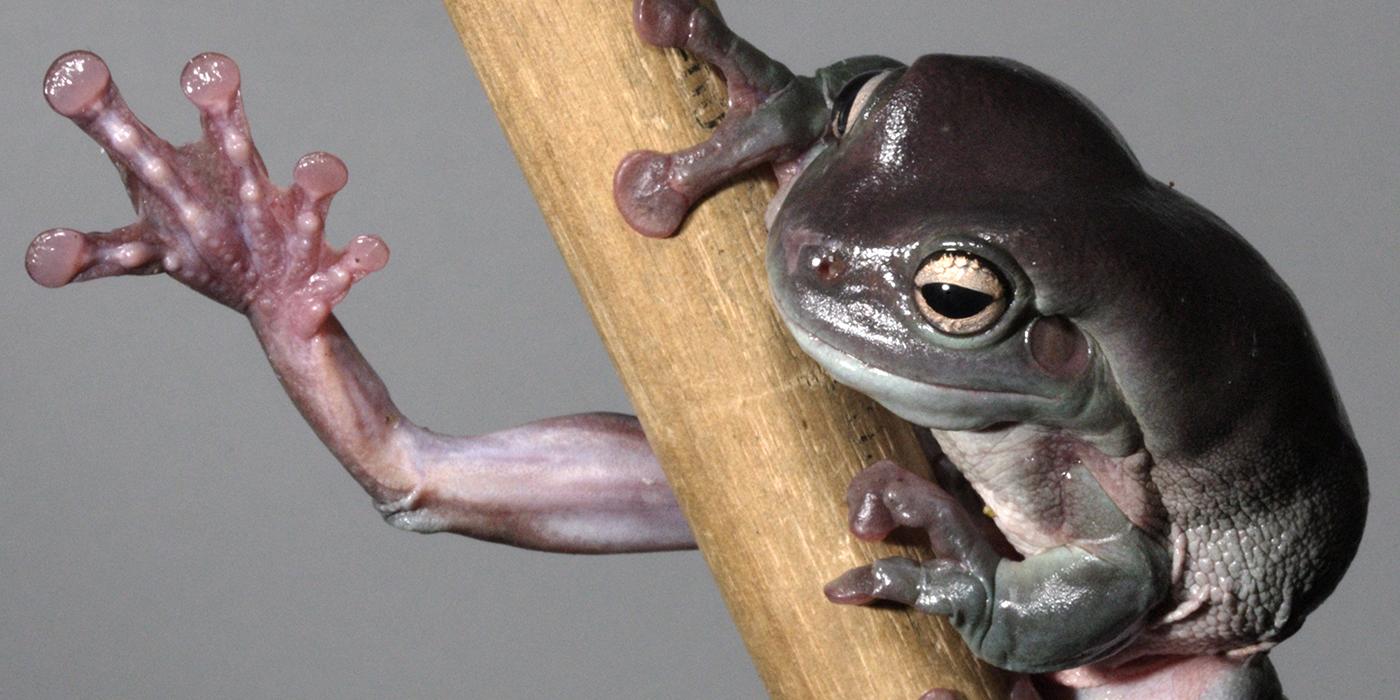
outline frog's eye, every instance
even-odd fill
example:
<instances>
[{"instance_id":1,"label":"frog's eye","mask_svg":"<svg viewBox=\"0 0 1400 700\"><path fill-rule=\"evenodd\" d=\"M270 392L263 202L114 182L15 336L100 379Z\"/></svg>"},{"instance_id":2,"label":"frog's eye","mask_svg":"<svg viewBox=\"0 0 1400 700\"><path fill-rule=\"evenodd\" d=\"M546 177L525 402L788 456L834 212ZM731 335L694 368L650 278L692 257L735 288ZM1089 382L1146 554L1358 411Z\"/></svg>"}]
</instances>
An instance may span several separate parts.
<instances>
[{"instance_id":1,"label":"frog's eye","mask_svg":"<svg viewBox=\"0 0 1400 700\"><path fill-rule=\"evenodd\" d=\"M838 138L843 137L851 125L859 116L880 83L893 72L889 70L873 71L856 76L845 84L833 102L831 129L834 136Z\"/></svg>"},{"instance_id":2,"label":"frog's eye","mask_svg":"<svg viewBox=\"0 0 1400 700\"><path fill-rule=\"evenodd\" d=\"M1009 289L1000 273L986 260L962 251L947 250L936 254L925 261L915 275L916 305L925 318L939 330L952 335L969 335L981 332L995 325L1008 308L1010 301Z\"/></svg>"}]
</instances>

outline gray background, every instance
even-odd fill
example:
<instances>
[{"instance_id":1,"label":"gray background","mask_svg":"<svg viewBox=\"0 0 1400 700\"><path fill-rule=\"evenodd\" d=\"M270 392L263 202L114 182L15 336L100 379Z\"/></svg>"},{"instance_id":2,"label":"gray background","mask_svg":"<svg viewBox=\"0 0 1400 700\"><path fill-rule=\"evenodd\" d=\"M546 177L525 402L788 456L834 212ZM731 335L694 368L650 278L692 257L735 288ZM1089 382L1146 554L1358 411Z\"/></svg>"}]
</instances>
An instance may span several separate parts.
<instances>
[{"instance_id":1,"label":"gray background","mask_svg":"<svg viewBox=\"0 0 1400 700\"><path fill-rule=\"evenodd\" d=\"M46 108L39 91L42 71L59 52L84 46L105 55L132 106L167 139L190 140L198 124L175 82L184 60L202 49L222 50L239 60L255 136L280 183L300 153L323 148L343 156L353 174L330 219L334 240L380 232L394 250L393 264L353 292L339 312L408 415L443 432L484 432L559 413L628 406L442 8L435 3L10 2L0 11L0 181L6 221L0 283L0 697L754 697L763 692L697 554L587 558L524 552L447 535L416 536L386 527L285 400L243 320L164 279L118 279L50 292L27 280L20 261L31 235L51 226L103 229L128 222L129 207L108 163L81 133ZM1362 552L1331 601L1273 656L1293 697L1392 697L1400 679L1396 486L1397 306L1400 140L1395 3L1215 4L850 3L787 0L725 7L737 31L802 72L847 55L878 52L909 59L928 50L1009 55L1041 68L1083 91L1113 119L1152 174L1173 181L1241 230L1290 283L1309 313L1372 467L1373 502Z\"/></svg>"}]
</instances>

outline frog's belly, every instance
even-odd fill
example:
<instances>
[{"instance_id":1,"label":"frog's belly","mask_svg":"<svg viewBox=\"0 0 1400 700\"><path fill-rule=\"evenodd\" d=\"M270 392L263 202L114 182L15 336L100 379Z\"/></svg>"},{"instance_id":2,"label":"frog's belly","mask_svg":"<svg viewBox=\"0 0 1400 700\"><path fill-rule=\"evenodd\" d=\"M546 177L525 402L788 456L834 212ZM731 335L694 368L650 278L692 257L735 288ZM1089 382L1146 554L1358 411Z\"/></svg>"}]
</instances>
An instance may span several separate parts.
<instances>
[{"instance_id":1,"label":"frog's belly","mask_svg":"<svg viewBox=\"0 0 1400 700\"><path fill-rule=\"evenodd\" d=\"M999 433L934 433L942 449L987 505L998 529L1022 556L1031 556L1055 547L1078 544L1091 548L1093 542L1118 533L1131 524L1166 541L1165 516L1149 477L1150 460L1144 452L1120 458L1110 458L1086 442L1036 426L1018 426Z\"/></svg>"}]
</instances>

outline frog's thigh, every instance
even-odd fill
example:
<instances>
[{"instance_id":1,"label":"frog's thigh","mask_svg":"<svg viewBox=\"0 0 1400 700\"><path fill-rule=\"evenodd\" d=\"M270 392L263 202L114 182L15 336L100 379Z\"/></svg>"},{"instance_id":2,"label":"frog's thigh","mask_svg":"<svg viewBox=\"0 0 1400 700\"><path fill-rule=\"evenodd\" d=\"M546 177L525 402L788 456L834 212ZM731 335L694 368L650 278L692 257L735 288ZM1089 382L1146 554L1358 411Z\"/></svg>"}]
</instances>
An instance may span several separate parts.
<instances>
[{"instance_id":1,"label":"frog's thigh","mask_svg":"<svg viewBox=\"0 0 1400 700\"><path fill-rule=\"evenodd\" d=\"M1242 660L1231 659L1221 656L1202 656L1186 658L1130 680L1077 689L1072 696L1075 700L1111 700L1115 698L1187 698L1203 700L1280 700L1284 698L1280 682L1271 663L1265 654L1257 654Z\"/></svg>"},{"instance_id":2,"label":"frog's thigh","mask_svg":"<svg viewBox=\"0 0 1400 700\"><path fill-rule=\"evenodd\" d=\"M989 601L989 620L979 640L979 655L997 666L1027 673L1045 672L1081 665L1103 657L1122 646L1139 631L1148 612L1161 601L1166 591L1165 568L1170 564L1159 546L1140 530L1134 527L1094 545L1094 552L1073 544L1057 547L1019 562L1003 560L996 570L993 600Z\"/></svg>"}]
</instances>

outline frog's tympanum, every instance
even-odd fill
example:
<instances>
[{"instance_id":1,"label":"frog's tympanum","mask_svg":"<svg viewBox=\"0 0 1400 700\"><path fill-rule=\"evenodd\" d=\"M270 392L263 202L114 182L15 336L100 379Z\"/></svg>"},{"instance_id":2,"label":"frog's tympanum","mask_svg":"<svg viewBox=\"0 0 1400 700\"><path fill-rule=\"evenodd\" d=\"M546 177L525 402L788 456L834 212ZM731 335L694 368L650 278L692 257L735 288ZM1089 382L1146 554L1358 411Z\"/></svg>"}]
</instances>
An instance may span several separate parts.
<instances>
[{"instance_id":1,"label":"frog's tympanum","mask_svg":"<svg viewBox=\"0 0 1400 700\"><path fill-rule=\"evenodd\" d=\"M707 143L677 154L634 153L618 169L614 194L625 219L645 235L671 235L698 199L744 170L771 164L781 185L769 214L768 267L776 305L800 346L833 375L926 431L938 484L884 461L864 469L848 490L854 536L879 540L901 526L926 530L937 556L926 562L888 558L843 574L825 590L839 604L889 600L948 617L978 657L1024 675L1015 692L1028 696L1191 698L1279 697L1267 651L1294 632L1336 585L1358 546L1367 500L1364 464L1305 319L1283 282L1242 238L1198 204L1145 174L1113 128L1084 98L1045 75L1007 59L930 54L906 66L877 56L849 59L800 78L756 50L691 0L638 0L637 29L653 45L684 48L722 70L730 90L729 115ZM130 112L97 55L73 51L54 62L43 85L47 100L107 149L132 197L137 222L110 232L47 231L30 244L26 262L30 276L46 287L119 274L164 273L247 316L285 388L308 421L394 526L421 532L448 531L527 547L579 553L683 549L694 542L635 418L605 413L557 418L482 436L451 438L407 421L330 311L353 284L388 261L382 240L361 236L339 251L323 241L323 221L348 172L335 156L314 152L297 163L289 189L272 184L248 132L236 64L221 54L201 54L187 64L180 84L201 115L203 138L179 148L160 139Z\"/></svg>"}]
</instances>

